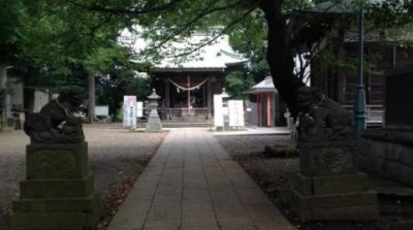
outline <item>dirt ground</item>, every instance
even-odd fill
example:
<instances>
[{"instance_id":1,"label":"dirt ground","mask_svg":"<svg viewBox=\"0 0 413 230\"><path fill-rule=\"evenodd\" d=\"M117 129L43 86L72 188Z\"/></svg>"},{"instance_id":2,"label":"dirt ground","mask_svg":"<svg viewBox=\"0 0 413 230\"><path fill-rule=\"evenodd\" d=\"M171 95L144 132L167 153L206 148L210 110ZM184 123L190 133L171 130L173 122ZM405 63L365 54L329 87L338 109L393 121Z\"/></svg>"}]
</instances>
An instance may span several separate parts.
<instances>
[{"instance_id":1,"label":"dirt ground","mask_svg":"<svg viewBox=\"0 0 413 230\"><path fill-rule=\"evenodd\" d=\"M123 129L118 125L85 125L84 130L89 148L89 153L90 165L94 175L95 188L98 191L103 204L104 218L100 222L96 229L104 229L111 217L116 211L117 207L123 200L136 179L143 170L149 160L165 137L167 133L152 133L132 132ZM1 210L0 217L0 229L7 229L8 222L12 200L18 198L19 188L19 182L25 179L25 147L29 142L29 138L20 130L0 132L0 181L0 206Z\"/></svg>"},{"instance_id":2,"label":"dirt ground","mask_svg":"<svg viewBox=\"0 0 413 230\"><path fill-rule=\"evenodd\" d=\"M294 215L290 211L286 194L293 184L292 178L299 170L299 164L298 157L276 158L269 157L265 152L265 146L272 146L279 145L294 146L294 141L288 136L262 135L254 136L217 136L217 138L223 146L243 167L290 221L296 225L299 229L308 230L413 230L413 192L413 188L380 178L371 178L372 187L378 191L380 219L376 222L351 222L347 221L335 222L322 222L316 221L304 223L300 223ZM395 186L400 190L412 192L410 194L398 195L379 191L384 191L383 187L388 185Z\"/></svg>"}]
</instances>

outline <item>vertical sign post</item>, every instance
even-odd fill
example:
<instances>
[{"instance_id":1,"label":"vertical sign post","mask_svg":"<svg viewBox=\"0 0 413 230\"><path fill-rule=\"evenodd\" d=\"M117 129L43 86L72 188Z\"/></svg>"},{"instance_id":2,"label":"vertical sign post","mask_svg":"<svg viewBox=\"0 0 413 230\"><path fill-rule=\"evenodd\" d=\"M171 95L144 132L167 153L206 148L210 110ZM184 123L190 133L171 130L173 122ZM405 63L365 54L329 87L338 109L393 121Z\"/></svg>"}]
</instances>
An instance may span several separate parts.
<instances>
[{"instance_id":1,"label":"vertical sign post","mask_svg":"<svg viewBox=\"0 0 413 230\"><path fill-rule=\"evenodd\" d=\"M218 127L222 127L223 129L224 125L223 110L223 106L222 95L218 94L219 95L214 95L214 125L216 130Z\"/></svg>"},{"instance_id":2,"label":"vertical sign post","mask_svg":"<svg viewBox=\"0 0 413 230\"><path fill-rule=\"evenodd\" d=\"M235 128L244 127L245 125L244 118L244 114L243 101L241 100L230 100L228 101L229 115L229 126L232 127L237 127Z\"/></svg>"}]
</instances>

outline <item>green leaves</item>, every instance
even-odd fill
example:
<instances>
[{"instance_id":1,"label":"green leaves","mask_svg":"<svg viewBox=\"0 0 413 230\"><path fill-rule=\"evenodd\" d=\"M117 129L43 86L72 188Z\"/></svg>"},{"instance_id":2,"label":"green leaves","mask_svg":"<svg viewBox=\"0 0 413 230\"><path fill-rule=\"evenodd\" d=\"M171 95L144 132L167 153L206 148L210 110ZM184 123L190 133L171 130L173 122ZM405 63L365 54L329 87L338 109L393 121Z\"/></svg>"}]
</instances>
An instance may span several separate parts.
<instances>
[{"instance_id":1,"label":"green leaves","mask_svg":"<svg viewBox=\"0 0 413 230\"><path fill-rule=\"evenodd\" d=\"M14 31L13 36L17 37L14 42L15 49L12 54L11 65L15 66L16 72L23 78L27 78L26 70L31 69L32 76L38 75L38 79L43 78L38 84L56 85L66 82L63 78L73 78L73 72L78 69L89 70L95 74L114 66L113 62L126 62L130 52L126 48L117 47L116 40L120 30L130 22L120 17L87 10L92 1L84 0L57 1L43 0L34 1L24 0L18 2L6 0L15 10L1 8L14 13L7 17L2 17ZM0 22L1 35L4 35L5 27ZM13 21L6 18L13 18L17 22L12 24Z\"/></svg>"},{"instance_id":2,"label":"green leaves","mask_svg":"<svg viewBox=\"0 0 413 230\"><path fill-rule=\"evenodd\" d=\"M231 96L231 98L236 99L244 99L249 95L245 95L244 92L254 85L254 81L252 77L253 76L248 75L244 72L239 71L235 71L229 73L226 78L227 83L227 87L226 87L228 92Z\"/></svg>"},{"instance_id":3,"label":"green leaves","mask_svg":"<svg viewBox=\"0 0 413 230\"><path fill-rule=\"evenodd\" d=\"M118 45L114 43L109 47L99 47L93 52L87 55L83 62L83 64L88 72L93 75L102 75L102 73L109 71L116 66L124 66L128 64L128 60L130 57L130 51L126 48Z\"/></svg>"},{"instance_id":4,"label":"green leaves","mask_svg":"<svg viewBox=\"0 0 413 230\"><path fill-rule=\"evenodd\" d=\"M22 3L11 0L2 0L1 2L0 13L1 17L0 18L0 45L3 44L8 44L13 43L17 40L18 36L18 27L20 23L19 21L19 17L21 13Z\"/></svg>"}]
</instances>

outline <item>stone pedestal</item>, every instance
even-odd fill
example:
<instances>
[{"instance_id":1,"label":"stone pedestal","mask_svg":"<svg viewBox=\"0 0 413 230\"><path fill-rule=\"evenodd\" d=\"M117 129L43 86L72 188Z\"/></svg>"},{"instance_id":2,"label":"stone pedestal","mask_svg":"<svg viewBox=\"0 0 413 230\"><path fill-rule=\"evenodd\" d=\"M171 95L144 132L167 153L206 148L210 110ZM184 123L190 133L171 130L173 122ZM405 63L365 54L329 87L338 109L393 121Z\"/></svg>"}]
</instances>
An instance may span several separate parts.
<instances>
[{"instance_id":1,"label":"stone pedestal","mask_svg":"<svg viewBox=\"0 0 413 230\"><path fill-rule=\"evenodd\" d=\"M90 170L88 162L88 156L87 143L82 143L78 144L31 144L27 146L26 163L27 180L20 182L20 198L13 202L13 214L11 217L11 229L16 230L54 230L58 229L73 230L80 230L94 227L100 216L100 210L99 199L93 185L93 176Z\"/></svg>"},{"instance_id":2,"label":"stone pedestal","mask_svg":"<svg viewBox=\"0 0 413 230\"><path fill-rule=\"evenodd\" d=\"M146 132L151 132L153 133L160 132L164 131L162 129L162 125L158 114L156 110L157 109L152 109L152 110L149 116L148 121L146 125L145 133Z\"/></svg>"},{"instance_id":3,"label":"stone pedestal","mask_svg":"<svg viewBox=\"0 0 413 230\"><path fill-rule=\"evenodd\" d=\"M292 192L291 207L293 212L297 215L300 220L304 222L312 220L341 220L370 221L377 220L379 216L377 196L375 192L371 190L368 183L366 174L362 173L358 171L356 161L357 149L354 144L346 142L339 142L329 141L327 142L310 143L300 146L300 172L297 176L296 185Z\"/></svg>"}]
</instances>

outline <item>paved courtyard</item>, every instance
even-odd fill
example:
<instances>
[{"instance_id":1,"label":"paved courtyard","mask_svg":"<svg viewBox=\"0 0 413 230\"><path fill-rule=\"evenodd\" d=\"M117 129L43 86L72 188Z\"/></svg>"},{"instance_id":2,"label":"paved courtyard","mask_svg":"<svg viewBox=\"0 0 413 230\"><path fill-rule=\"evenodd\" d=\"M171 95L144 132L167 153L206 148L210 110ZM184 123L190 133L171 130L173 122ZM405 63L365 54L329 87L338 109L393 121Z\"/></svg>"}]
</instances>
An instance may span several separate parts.
<instances>
[{"instance_id":1,"label":"paved courtyard","mask_svg":"<svg viewBox=\"0 0 413 230\"><path fill-rule=\"evenodd\" d=\"M156 229L169 230L239 230L277 230L296 229L284 217L239 165L231 159L230 155L223 149L214 137L204 129L187 128L171 130L143 173L138 180L132 190L109 226L107 230L152 230Z\"/></svg>"}]
</instances>

